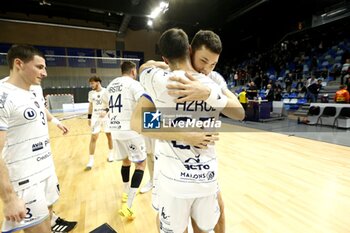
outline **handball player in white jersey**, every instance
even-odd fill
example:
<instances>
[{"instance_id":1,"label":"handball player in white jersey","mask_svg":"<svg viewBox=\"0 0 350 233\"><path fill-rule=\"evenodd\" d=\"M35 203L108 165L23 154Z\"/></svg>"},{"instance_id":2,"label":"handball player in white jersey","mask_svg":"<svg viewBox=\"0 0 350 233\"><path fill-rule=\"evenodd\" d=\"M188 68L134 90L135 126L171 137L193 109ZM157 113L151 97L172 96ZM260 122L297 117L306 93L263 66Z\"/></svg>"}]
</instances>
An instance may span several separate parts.
<instances>
[{"instance_id":1,"label":"handball player in white jersey","mask_svg":"<svg viewBox=\"0 0 350 233\"><path fill-rule=\"evenodd\" d=\"M101 86L101 80L98 76L94 76L89 79L89 83L92 90L89 92L88 97L89 104L88 113L88 123L91 128L92 133L89 146L89 161L86 167L87 170L92 169L94 162L94 156L96 145L97 140L102 128L105 133L108 141L109 155L106 161L112 162L114 161L113 152L113 145L110 131L109 126L109 120L108 115L105 114L105 110L102 106L102 97L105 93L106 89Z\"/></svg>"},{"instance_id":2,"label":"handball player in white jersey","mask_svg":"<svg viewBox=\"0 0 350 233\"><path fill-rule=\"evenodd\" d=\"M0 159L0 197L4 204L3 210L5 219L2 225L2 232L12 232L22 229L26 232L40 232L47 233L51 232L49 207L58 200L59 194L59 188L52 157L50 146L45 108L44 104L41 98L30 90L31 85L40 85L42 79L47 76L45 61L41 52L31 46L21 45L15 45L10 48L7 56L10 69L10 74L9 79L0 85L0 151L2 151Z\"/></svg>"},{"instance_id":3,"label":"handball player in white jersey","mask_svg":"<svg viewBox=\"0 0 350 233\"><path fill-rule=\"evenodd\" d=\"M215 82L221 89L224 94L232 101L236 102L236 107L231 110L230 118L240 120L244 110L235 95L228 89L227 84L223 77L217 72L213 71L219 59L220 54L222 50L222 44L219 36L212 31L208 30L201 30L196 33L191 42L191 63L196 71L204 74ZM175 81L167 86L170 95L177 96L182 96L176 101L186 102L184 101L205 100L210 96L210 88L204 85L191 75L187 75L188 79L184 79L176 76L170 78L170 80ZM224 204L221 196L221 192L218 192L218 197L221 214L218 222L214 230L217 233L225 233L225 225ZM147 62L151 65L165 69L169 69L168 65L163 62ZM152 203L155 209L157 205L156 184L153 184L155 188L152 193ZM199 233L201 232L192 220L194 233ZM154 177L155 183L157 179L157 175L155 171ZM155 162L155 168L157 167Z\"/></svg>"},{"instance_id":4,"label":"handball player in white jersey","mask_svg":"<svg viewBox=\"0 0 350 233\"><path fill-rule=\"evenodd\" d=\"M159 142L159 155L158 159L159 173L158 189L160 224L160 232L184 232L188 224L189 217L193 218L201 230L206 231L213 230L220 214L217 198L218 187L217 182L217 164L214 147L209 143L218 139L207 133L197 133L197 137L193 137L193 132L188 132L179 136L180 133L150 133L142 132L140 125L140 106L151 106L151 102L142 97L133 116L133 127L142 134L168 140ZM217 119L220 110L229 116L230 108L235 107L235 102L227 98L215 82L203 75L198 74L192 67L189 57L189 45L187 36L181 29L172 29L165 32L161 37L159 45L163 57L169 65L171 70L184 70L189 72L205 85L211 88L209 98L205 101L190 101L182 103L175 103L174 97L170 96L166 88L170 77L175 75L171 72L156 68L141 69L140 81L152 98L155 106L163 113L185 115L192 114L195 120L212 118ZM186 78L183 74L182 78ZM189 145L197 145L195 147Z\"/></svg>"},{"instance_id":5,"label":"handball player in white jersey","mask_svg":"<svg viewBox=\"0 0 350 233\"><path fill-rule=\"evenodd\" d=\"M63 218L59 217L54 211L52 211L51 216L51 228L53 233L64 232L68 232L74 229L77 223L76 221L68 221ZM68 134L69 130L61 121L56 118L45 108L45 112L46 116L48 122L52 122L54 124L62 131L63 135L64 135ZM43 95L43 91L41 85L30 85L30 90L33 94L35 96L45 105L45 100ZM9 76L6 77L0 80L0 85L5 82L9 79Z\"/></svg>"},{"instance_id":6,"label":"handball player in white jersey","mask_svg":"<svg viewBox=\"0 0 350 233\"><path fill-rule=\"evenodd\" d=\"M132 206L134 198L141 183L143 177L146 161L146 146L143 136L130 129L130 123L131 115L137 102L141 96L148 96L139 82L135 80L137 76L136 64L130 61L126 61L122 63L121 68L122 76L115 79L109 84L103 98L104 107L108 107L108 113L110 121L110 128L113 141L114 155L117 160L122 160L121 173L123 182L122 207L119 211L120 215L130 220L135 219L135 208ZM135 163L135 169L130 182L130 171L131 163Z\"/></svg>"},{"instance_id":7,"label":"handball player in white jersey","mask_svg":"<svg viewBox=\"0 0 350 233\"><path fill-rule=\"evenodd\" d=\"M62 131L63 135L64 135L68 134L69 130L62 122L55 117L45 108L45 112L48 122L52 122L54 124ZM41 101L45 106L45 99L43 95L43 90L41 86L42 85L31 85L30 87L30 91L41 100ZM4 83L5 82L9 79L9 76L6 77L0 80L0 84Z\"/></svg>"}]
</instances>

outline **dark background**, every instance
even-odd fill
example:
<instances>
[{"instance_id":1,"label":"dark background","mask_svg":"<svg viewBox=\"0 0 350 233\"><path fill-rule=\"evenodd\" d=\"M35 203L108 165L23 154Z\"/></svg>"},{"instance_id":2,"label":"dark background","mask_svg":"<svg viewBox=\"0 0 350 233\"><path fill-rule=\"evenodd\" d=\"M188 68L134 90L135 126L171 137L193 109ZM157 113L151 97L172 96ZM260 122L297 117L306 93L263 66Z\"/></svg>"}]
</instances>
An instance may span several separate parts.
<instances>
[{"instance_id":1,"label":"dark background","mask_svg":"<svg viewBox=\"0 0 350 233\"><path fill-rule=\"evenodd\" d=\"M115 30L122 36L126 29L137 30L144 29L162 31L171 27L182 27L191 37L198 29L212 29L221 36L224 46L223 59L236 59L243 56L252 51L263 51L286 38L296 37L301 38L309 36L313 37L338 36L339 33L346 33L349 29L349 17L312 29L312 16L330 12L336 3L346 5L350 1L332 0L169 0L169 10L154 21L154 25L151 29L147 24L148 17L152 9L161 1L151 0L86 0L82 1L72 0L10 0L2 3L0 10L0 18L28 20L53 23L69 24L78 26L83 25L92 25L99 28ZM77 19L81 21L73 21Z\"/></svg>"}]
</instances>

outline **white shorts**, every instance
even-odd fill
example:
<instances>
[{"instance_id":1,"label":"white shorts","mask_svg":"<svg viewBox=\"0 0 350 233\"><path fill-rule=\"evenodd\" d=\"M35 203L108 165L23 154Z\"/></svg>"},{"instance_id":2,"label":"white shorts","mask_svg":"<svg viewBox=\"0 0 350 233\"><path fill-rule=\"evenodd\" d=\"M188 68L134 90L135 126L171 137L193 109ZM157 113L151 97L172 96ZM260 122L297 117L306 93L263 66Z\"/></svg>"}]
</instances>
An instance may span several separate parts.
<instances>
[{"instance_id":1,"label":"white shorts","mask_svg":"<svg viewBox=\"0 0 350 233\"><path fill-rule=\"evenodd\" d=\"M26 189L16 192L17 196L22 199L25 203L26 209L27 210L25 219L18 223L17 222L7 221L5 218L2 225L2 233L8 233L16 231L36 225L44 221L49 216L49 212L48 207L54 204L58 200L59 196L59 186L57 176L54 174L46 179Z\"/></svg>"},{"instance_id":2,"label":"white shorts","mask_svg":"<svg viewBox=\"0 0 350 233\"><path fill-rule=\"evenodd\" d=\"M116 160L123 160L127 158L132 162L137 163L139 163L145 160L147 156L144 138L141 136L133 138L132 139L120 140L113 139L113 147L114 153Z\"/></svg>"},{"instance_id":3,"label":"white shorts","mask_svg":"<svg viewBox=\"0 0 350 233\"><path fill-rule=\"evenodd\" d=\"M155 152L156 139L144 136L145 143L146 147L146 153L149 154L154 154Z\"/></svg>"},{"instance_id":4,"label":"white shorts","mask_svg":"<svg viewBox=\"0 0 350 233\"><path fill-rule=\"evenodd\" d=\"M159 216L160 220L160 233L183 233L188 226L190 217L194 219L199 228L203 231L207 232L212 231L217 223L220 216L220 208L218 203L217 194L214 194L209 196L197 198L177 198L164 191L162 187L158 187Z\"/></svg>"},{"instance_id":5,"label":"white shorts","mask_svg":"<svg viewBox=\"0 0 350 233\"><path fill-rule=\"evenodd\" d=\"M101 132L101 130L102 128L105 133L110 133L109 123L109 119L106 115L104 118L98 117L92 117L91 120L91 128L92 134L97 134Z\"/></svg>"}]
</instances>

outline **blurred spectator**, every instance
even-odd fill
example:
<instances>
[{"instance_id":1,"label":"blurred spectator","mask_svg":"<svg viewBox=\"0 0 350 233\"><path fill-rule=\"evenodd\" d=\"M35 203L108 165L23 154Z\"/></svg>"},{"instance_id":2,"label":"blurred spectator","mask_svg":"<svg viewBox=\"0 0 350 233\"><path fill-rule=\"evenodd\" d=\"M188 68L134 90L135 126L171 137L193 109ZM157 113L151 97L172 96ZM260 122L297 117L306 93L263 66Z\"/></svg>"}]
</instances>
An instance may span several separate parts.
<instances>
[{"instance_id":1,"label":"blurred spectator","mask_svg":"<svg viewBox=\"0 0 350 233\"><path fill-rule=\"evenodd\" d=\"M304 85L304 83L301 78L299 78L296 85L296 89L299 93Z\"/></svg>"},{"instance_id":2,"label":"blurred spectator","mask_svg":"<svg viewBox=\"0 0 350 233\"><path fill-rule=\"evenodd\" d=\"M322 88L323 88L322 83L323 80L319 78L317 81L316 87L317 87L316 92L316 96L315 97L317 103L318 97L318 96Z\"/></svg>"},{"instance_id":3,"label":"blurred spectator","mask_svg":"<svg viewBox=\"0 0 350 233\"><path fill-rule=\"evenodd\" d=\"M344 79L345 75L350 74L350 59L346 59L346 61L343 65L341 71L341 84L344 84Z\"/></svg>"},{"instance_id":4,"label":"blurred spectator","mask_svg":"<svg viewBox=\"0 0 350 233\"><path fill-rule=\"evenodd\" d=\"M248 103L247 93L245 89L246 88L242 88L241 92L238 95L238 99L240 103L241 103L244 110L245 113L247 111ZM247 117L247 116L246 114L243 120L244 123L245 121Z\"/></svg>"},{"instance_id":5,"label":"blurred spectator","mask_svg":"<svg viewBox=\"0 0 350 233\"><path fill-rule=\"evenodd\" d=\"M245 88L242 88L241 92L239 93L238 98L244 109L246 112L248 102L247 93Z\"/></svg>"},{"instance_id":6,"label":"blurred spectator","mask_svg":"<svg viewBox=\"0 0 350 233\"><path fill-rule=\"evenodd\" d=\"M272 86L273 85L269 84L268 83L267 88L265 92L265 97L268 102L272 102L274 99L274 89L273 91Z\"/></svg>"},{"instance_id":7,"label":"blurred spectator","mask_svg":"<svg viewBox=\"0 0 350 233\"><path fill-rule=\"evenodd\" d=\"M288 73L284 80L285 84L286 92L289 93L290 93L292 85L293 80L293 76L292 78L293 74L292 73Z\"/></svg>"},{"instance_id":8,"label":"blurred spectator","mask_svg":"<svg viewBox=\"0 0 350 233\"><path fill-rule=\"evenodd\" d=\"M282 99L282 89L279 87L276 88L275 96L275 100L277 101L281 101Z\"/></svg>"},{"instance_id":9,"label":"blurred spectator","mask_svg":"<svg viewBox=\"0 0 350 233\"><path fill-rule=\"evenodd\" d=\"M247 98L252 100L257 98L258 91L256 86L254 82L252 80L249 84L249 86L247 90Z\"/></svg>"},{"instance_id":10,"label":"blurred spectator","mask_svg":"<svg viewBox=\"0 0 350 233\"><path fill-rule=\"evenodd\" d=\"M347 86L345 85L340 85L339 89L336 93L334 97L334 101L337 103L349 103L349 92L347 90Z\"/></svg>"},{"instance_id":11,"label":"blurred spectator","mask_svg":"<svg viewBox=\"0 0 350 233\"><path fill-rule=\"evenodd\" d=\"M265 72L262 77L262 88L266 89L267 87L268 82L269 84L269 79L267 74Z\"/></svg>"},{"instance_id":12,"label":"blurred spectator","mask_svg":"<svg viewBox=\"0 0 350 233\"><path fill-rule=\"evenodd\" d=\"M267 88L265 92L265 97L268 102L270 105L270 112L274 111L273 110L273 105L272 103L274 99L274 90L272 89L272 85L270 84L268 84L266 88Z\"/></svg>"},{"instance_id":13,"label":"blurred spectator","mask_svg":"<svg viewBox=\"0 0 350 233\"><path fill-rule=\"evenodd\" d=\"M345 79L345 85L347 85L347 89L349 92L350 88L350 75L348 74L344 77Z\"/></svg>"},{"instance_id":14,"label":"blurred spectator","mask_svg":"<svg viewBox=\"0 0 350 233\"><path fill-rule=\"evenodd\" d=\"M239 75L238 77L238 71L236 71L234 75L234 81L233 79L234 85L235 86L239 85L238 84Z\"/></svg>"},{"instance_id":15,"label":"blurred spectator","mask_svg":"<svg viewBox=\"0 0 350 233\"><path fill-rule=\"evenodd\" d=\"M307 93L306 95L309 102L316 102L317 99L316 98L318 86L317 85L317 81L314 74L313 76L312 74L311 79L310 77L307 81L306 89L307 87Z\"/></svg>"}]
</instances>

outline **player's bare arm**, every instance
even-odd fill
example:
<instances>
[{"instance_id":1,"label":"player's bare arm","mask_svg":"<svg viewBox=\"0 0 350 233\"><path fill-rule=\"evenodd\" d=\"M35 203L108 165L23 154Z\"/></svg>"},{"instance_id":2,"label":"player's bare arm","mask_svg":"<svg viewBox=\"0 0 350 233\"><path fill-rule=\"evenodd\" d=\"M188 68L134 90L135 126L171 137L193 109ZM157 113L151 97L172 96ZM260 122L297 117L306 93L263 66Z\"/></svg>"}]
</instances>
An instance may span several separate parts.
<instances>
[{"instance_id":1,"label":"player's bare arm","mask_svg":"<svg viewBox=\"0 0 350 233\"><path fill-rule=\"evenodd\" d=\"M226 89L223 93L228 97L228 102L226 106L223 110L222 113L226 116L232 119L239 120L243 120L245 116L245 112L241 104L238 99L231 91L227 90Z\"/></svg>"},{"instance_id":2,"label":"player's bare arm","mask_svg":"<svg viewBox=\"0 0 350 233\"><path fill-rule=\"evenodd\" d=\"M207 100L210 95L210 91L212 90L208 87L204 85L196 78L186 72L185 74L188 79L181 77L175 77L177 76L170 77L171 82L172 81L176 81L175 83L171 83L167 85L168 90L169 88L168 94L174 96L180 96L180 98L176 99L177 104L178 103L182 103L188 101Z\"/></svg>"},{"instance_id":3,"label":"player's bare arm","mask_svg":"<svg viewBox=\"0 0 350 233\"><path fill-rule=\"evenodd\" d=\"M91 126L91 118L93 106L91 101L89 104L88 111L88 125Z\"/></svg>"},{"instance_id":4,"label":"player's bare arm","mask_svg":"<svg viewBox=\"0 0 350 233\"><path fill-rule=\"evenodd\" d=\"M175 77L170 77L170 80L177 81L176 83L167 85L169 95L178 96L182 96L176 100L179 104L180 103L187 101L203 100L206 101L209 97L212 90L208 87L201 83L194 77L186 72L186 76L188 79L181 77L173 76ZM238 120L243 120L245 116L244 110L237 98L232 92L227 89L224 93L228 100L226 105L222 112L225 115L230 118ZM144 69L148 68L155 67L163 69L167 69L168 65L164 62L149 60L141 66L139 72L141 73Z\"/></svg>"},{"instance_id":5,"label":"player's bare arm","mask_svg":"<svg viewBox=\"0 0 350 233\"><path fill-rule=\"evenodd\" d=\"M0 197L4 203L4 207L3 209L6 220L15 222L19 222L23 220L25 216L26 210L24 201L17 196L13 188L9 178L8 170L1 155L0 158ZM6 131L0 131L0 151L3 151L6 135Z\"/></svg>"},{"instance_id":6,"label":"player's bare arm","mask_svg":"<svg viewBox=\"0 0 350 233\"><path fill-rule=\"evenodd\" d=\"M173 128L173 132L146 132L142 131L142 123L143 109L151 110L149 109L155 109L154 104L147 98L142 96L139 100L136 106L132 115L131 122L131 129L145 136L162 140L180 140L185 142L190 145L198 147L202 149L206 149L208 144L211 144L219 140L218 133L196 132L177 132L175 128Z\"/></svg>"},{"instance_id":7,"label":"player's bare arm","mask_svg":"<svg viewBox=\"0 0 350 233\"><path fill-rule=\"evenodd\" d=\"M56 118L45 108L45 113L47 117L47 121L50 122L54 123L63 133L63 135L64 135L68 134L69 131L67 127L60 121Z\"/></svg>"},{"instance_id":8,"label":"player's bare arm","mask_svg":"<svg viewBox=\"0 0 350 233\"><path fill-rule=\"evenodd\" d=\"M199 80L186 72L186 76L188 79L181 77L170 77L170 80L177 82L167 85L169 95L176 96L181 96L181 98L176 99L176 102L181 103L188 101L202 100L207 101L211 93L212 89L198 81ZM230 91L227 88L223 93L227 98L228 100L226 105L222 112L226 116L233 119L240 120L244 119L245 115L244 110L236 96Z\"/></svg>"}]
</instances>

